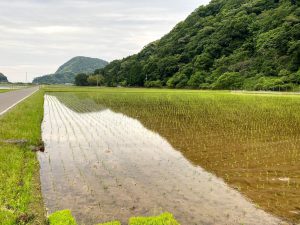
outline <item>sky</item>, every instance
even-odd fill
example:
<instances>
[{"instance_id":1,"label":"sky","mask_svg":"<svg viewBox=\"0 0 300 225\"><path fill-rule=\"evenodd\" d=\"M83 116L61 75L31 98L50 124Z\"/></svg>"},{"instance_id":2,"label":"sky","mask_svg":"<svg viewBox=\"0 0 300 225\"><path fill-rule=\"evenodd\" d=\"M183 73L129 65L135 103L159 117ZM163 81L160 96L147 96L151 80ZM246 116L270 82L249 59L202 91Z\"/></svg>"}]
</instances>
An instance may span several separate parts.
<instances>
[{"instance_id":1,"label":"sky","mask_svg":"<svg viewBox=\"0 0 300 225\"><path fill-rule=\"evenodd\" d=\"M27 74L27 81L31 82L34 77L54 73L58 67L73 57L78 56L83 56L99 58L109 61L122 58L139 52L147 44L158 39L168 32L179 22L183 20L200 5L208 4L209 0L86 0L0 0L0 71L7 76L10 81L15 82L20 81L25 83Z\"/></svg>"}]
</instances>

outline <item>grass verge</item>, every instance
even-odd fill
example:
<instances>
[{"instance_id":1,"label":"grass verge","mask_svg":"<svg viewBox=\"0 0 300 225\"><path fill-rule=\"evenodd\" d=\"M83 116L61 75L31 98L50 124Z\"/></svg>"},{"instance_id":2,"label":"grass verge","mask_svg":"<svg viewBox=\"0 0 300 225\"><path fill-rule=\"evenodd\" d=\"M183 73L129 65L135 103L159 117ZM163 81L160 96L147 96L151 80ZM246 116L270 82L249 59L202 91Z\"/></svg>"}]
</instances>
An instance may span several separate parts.
<instances>
[{"instance_id":1,"label":"grass verge","mask_svg":"<svg viewBox=\"0 0 300 225\"><path fill-rule=\"evenodd\" d=\"M129 219L129 224L127 225L180 225L174 218L172 214L168 213L164 213L159 216L151 217L133 217ZM77 225L76 221L73 217L70 210L63 210L54 213L49 216L49 225ZM97 225L120 225L122 224L118 221L112 221L114 222L110 222L99 224Z\"/></svg>"},{"instance_id":2,"label":"grass verge","mask_svg":"<svg viewBox=\"0 0 300 225\"><path fill-rule=\"evenodd\" d=\"M0 89L0 93L3 93L11 91L10 89Z\"/></svg>"},{"instance_id":3,"label":"grass verge","mask_svg":"<svg viewBox=\"0 0 300 225\"><path fill-rule=\"evenodd\" d=\"M4 182L0 182L0 220L2 225L19 224L31 224L35 225L46 224L44 208L40 189L39 174L39 164L35 153L31 150L33 146L39 146L41 138L41 123L43 116L43 92L39 91L18 105L7 113L0 117L0 180Z\"/></svg>"},{"instance_id":4,"label":"grass verge","mask_svg":"<svg viewBox=\"0 0 300 225\"><path fill-rule=\"evenodd\" d=\"M63 210L54 213L49 216L48 220L50 225L77 225L76 221L75 220L72 215L70 210Z\"/></svg>"}]
</instances>

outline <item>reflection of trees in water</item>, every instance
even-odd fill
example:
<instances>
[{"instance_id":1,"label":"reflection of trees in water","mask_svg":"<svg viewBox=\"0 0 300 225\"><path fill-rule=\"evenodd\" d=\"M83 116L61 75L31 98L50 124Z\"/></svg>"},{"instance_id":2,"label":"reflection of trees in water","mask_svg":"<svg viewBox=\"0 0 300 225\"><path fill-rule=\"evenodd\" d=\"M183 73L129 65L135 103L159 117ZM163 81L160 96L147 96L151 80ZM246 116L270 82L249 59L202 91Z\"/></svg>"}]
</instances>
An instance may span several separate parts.
<instances>
[{"instance_id":1,"label":"reflection of trees in water","mask_svg":"<svg viewBox=\"0 0 300 225\"><path fill-rule=\"evenodd\" d=\"M101 104L97 104L94 99L89 96L88 94L82 93L51 93L50 95L57 97L58 100L63 104L73 111L79 113L83 113L98 112L107 109L106 107Z\"/></svg>"}]
</instances>

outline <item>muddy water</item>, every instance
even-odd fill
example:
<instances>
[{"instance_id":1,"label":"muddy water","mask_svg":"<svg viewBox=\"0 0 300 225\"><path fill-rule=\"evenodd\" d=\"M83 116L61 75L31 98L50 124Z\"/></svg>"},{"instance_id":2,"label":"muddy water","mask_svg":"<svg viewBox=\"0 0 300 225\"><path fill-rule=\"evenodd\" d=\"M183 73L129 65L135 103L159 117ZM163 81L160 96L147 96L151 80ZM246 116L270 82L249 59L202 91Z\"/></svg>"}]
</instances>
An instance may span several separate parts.
<instances>
[{"instance_id":1,"label":"muddy water","mask_svg":"<svg viewBox=\"0 0 300 225\"><path fill-rule=\"evenodd\" d=\"M155 215L166 211L171 212L182 225L229 224L256 224L273 225L283 224L278 219L257 208L236 191L230 188L220 179L198 167L194 166L188 161L165 140L157 134L145 128L139 121L107 109L89 113L80 113L72 111L53 96L45 95L45 112L43 124L43 139L45 143L45 153L40 153L39 158L41 166L41 178L44 200L49 213L66 208L70 209L79 222L87 224L93 224L117 219L125 224L130 216L146 216Z\"/></svg>"}]
</instances>

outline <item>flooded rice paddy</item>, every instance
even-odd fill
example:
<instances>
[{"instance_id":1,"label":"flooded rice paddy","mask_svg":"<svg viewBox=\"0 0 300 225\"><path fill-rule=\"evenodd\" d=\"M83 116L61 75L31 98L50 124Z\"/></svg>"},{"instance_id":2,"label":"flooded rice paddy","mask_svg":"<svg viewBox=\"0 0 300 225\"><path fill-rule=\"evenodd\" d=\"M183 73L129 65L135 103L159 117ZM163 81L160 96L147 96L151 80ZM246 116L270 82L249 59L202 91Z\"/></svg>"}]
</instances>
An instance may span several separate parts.
<instances>
[{"instance_id":1,"label":"flooded rice paddy","mask_svg":"<svg viewBox=\"0 0 300 225\"><path fill-rule=\"evenodd\" d=\"M46 145L46 153L40 153L42 189L46 205L50 213L65 208L70 208L78 221L90 224L118 219L126 223L129 217L155 215L165 211L172 212L182 225L219 224L283 224L279 219L255 207L250 200L267 211L295 222L299 219L299 137L299 117L294 111L286 109L283 115L278 103L286 105L295 99L273 100L278 101L276 107L268 99L260 100L255 96L239 97L234 95L224 96L184 94L186 95L166 94L105 93L87 94L61 93L45 96L45 115L43 125L43 139ZM287 116L293 115L293 121L287 120ZM255 106L259 102L261 108ZM232 187L227 186L223 180Z\"/></svg>"}]
</instances>

